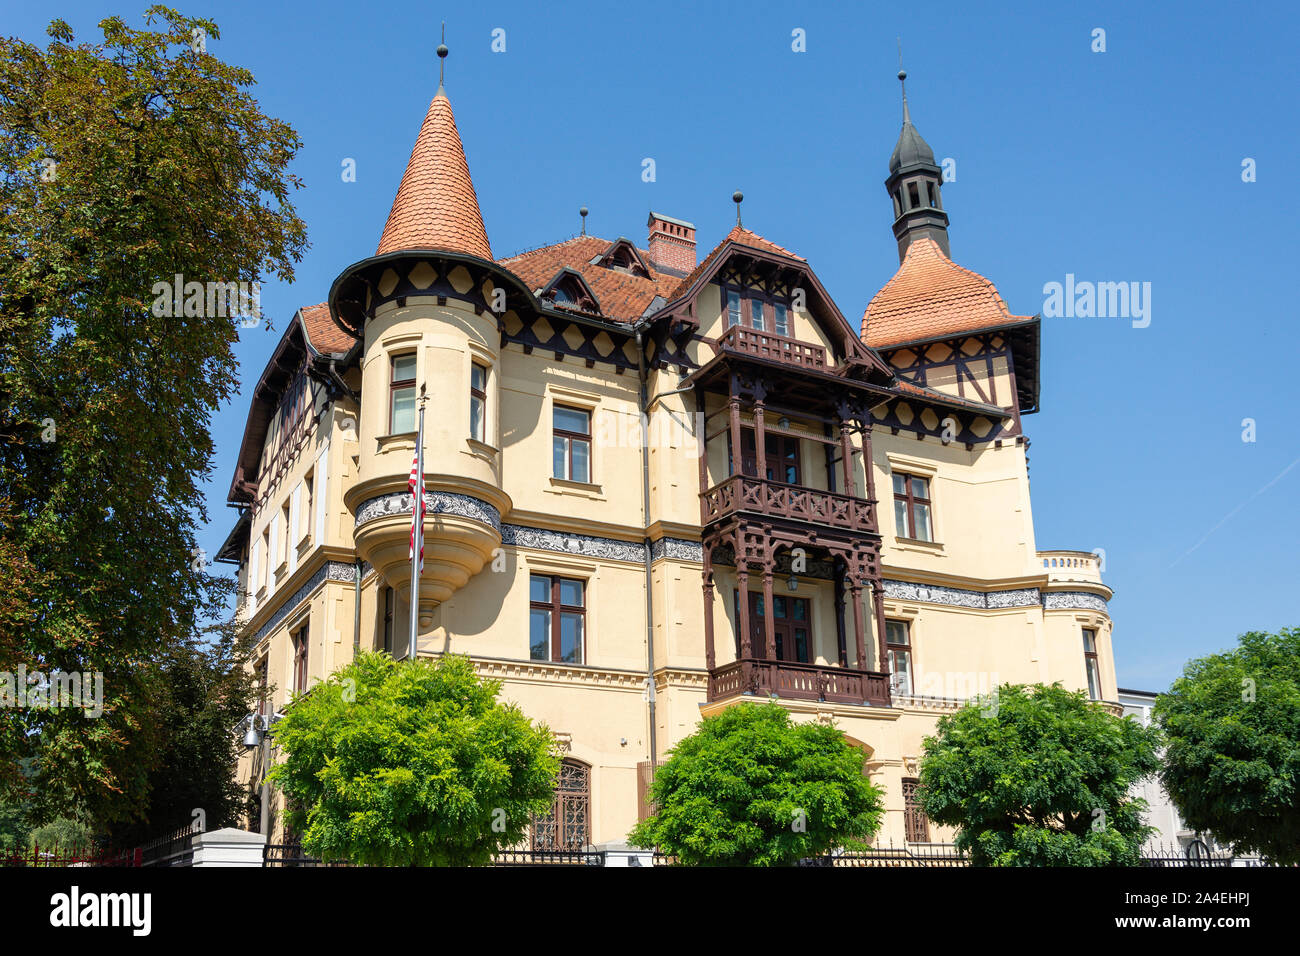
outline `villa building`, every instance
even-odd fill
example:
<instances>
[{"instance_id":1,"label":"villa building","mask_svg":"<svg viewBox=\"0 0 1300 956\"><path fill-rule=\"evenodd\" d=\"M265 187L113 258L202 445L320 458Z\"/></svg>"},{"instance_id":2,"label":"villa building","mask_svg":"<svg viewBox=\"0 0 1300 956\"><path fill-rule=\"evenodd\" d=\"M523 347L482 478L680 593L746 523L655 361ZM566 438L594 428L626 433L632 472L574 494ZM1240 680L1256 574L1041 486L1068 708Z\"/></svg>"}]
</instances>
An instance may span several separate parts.
<instances>
[{"instance_id":1,"label":"villa building","mask_svg":"<svg viewBox=\"0 0 1300 956\"><path fill-rule=\"evenodd\" d=\"M881 841L943 840L913 804L918 758L940 715L1004 682L1057 682L1117 702L1107 588L1092 553L1036 550L1023 420L1039 408L1039 316L1013 314L989 280L951 261L941 170L907 113L884 181L901 265L883 289L837 304L804 257L742 226L738 193L736 227L700 256L692 223L652 212L643 238L579 236L506 258L495 258L448 97L440 85L422 124L375 253L341 270L323 303L298 310L257 383L228 498L240 514L218 558L238 564L242 621L257 637L256 669L274 692L274 709L370 648L405 656L411 601L417 602L419 655L464 654L530 716L552 728L566 757L553 812L532 827L533 846L567 848L621 841L642 813L651 769L705 717L742 701L776 699L800 721L834 722L865 754L864 770L883 788L888 810ZM416 412L426 396L424 568L414 595L408 557ZM250 757L240 774L251 785L261 769Z\"/></svg>"}]
</instances>

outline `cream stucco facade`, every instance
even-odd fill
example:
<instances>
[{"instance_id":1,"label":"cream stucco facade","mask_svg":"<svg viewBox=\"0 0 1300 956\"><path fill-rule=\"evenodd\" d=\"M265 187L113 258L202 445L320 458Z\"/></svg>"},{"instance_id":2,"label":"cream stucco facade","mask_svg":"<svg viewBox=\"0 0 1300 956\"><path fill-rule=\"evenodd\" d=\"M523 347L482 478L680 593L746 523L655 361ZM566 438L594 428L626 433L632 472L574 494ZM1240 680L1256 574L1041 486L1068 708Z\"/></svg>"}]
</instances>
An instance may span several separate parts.
<instances>
[{"instance_id":1,"label":"cream stucco facade","mask_svg":"<svg viewBox=\"0 0 1300 956\"><path fill-rule=\"evenodd\" d=\"M851 329L803 259L738 228L694 269L672 268L657 257L655 229L690 224L652 217L650 252L615 240L602 261L539 266L524 257L498 262L456 244L388 250L345 269L326 304L298 312L257 390L232 494L242 516L221 554L239 566L243 616L277 709L367 648L405 655L411 596L408 545L412 503L407 487L417 436L395 423L395 360L411 356L425 403L425 564L419 591L419 655L465 654L531 717L548 725L586 782L582 845L622 841L642 810L639 797L651 767L711 712L773 695L801 721L831 721L865 750L864 770L885 788L888 813L880 841L945 838L905 807L905 792L938 716L1004 682L1044 681L1087 690L1106 702L1117 701L1107 587L1094 554L1037 550L1021 420L1027 376L1022 321L1011 331L954 331L918 348L905 342L873 348ZM538 650L541 614L576 616L559 598L538 610L539 580L580 584L581 648L558 633ZM588 453L557 464L557 407L589 422ZM611 290L645 286L646 306L634 314L616 314ZM766 319L736 322L732 301L767 303ZM897 504L896 476L926 492ZM241 780L254 785L261 768L251 756L240 767ZM906 653L908 674L895 673L885 655ZM900 513L927 527L900 528ZM918 359L934 373L917 381ZM533 281L534 267L556 279Z\"/></svg>"}]
</instances>

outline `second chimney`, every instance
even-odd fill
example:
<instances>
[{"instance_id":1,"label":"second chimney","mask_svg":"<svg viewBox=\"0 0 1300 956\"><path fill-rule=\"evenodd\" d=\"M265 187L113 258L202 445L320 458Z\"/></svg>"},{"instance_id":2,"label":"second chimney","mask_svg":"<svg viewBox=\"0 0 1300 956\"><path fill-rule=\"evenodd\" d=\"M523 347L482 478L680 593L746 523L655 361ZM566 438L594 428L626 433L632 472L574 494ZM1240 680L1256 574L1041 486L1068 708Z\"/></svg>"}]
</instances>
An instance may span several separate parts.
<instances>
[{"instance_id":1,"label":"second chimney","mask_svg":"<svg viewBox=\"0 0 1300 956\"><path fill-rule=\"evenodd\" d=\"M649 230L648 250L652 266L656 271L676 276L686 276L697 266L695 226L690 222L651 212L648 221Z\"/></svg>"}]
</instances>

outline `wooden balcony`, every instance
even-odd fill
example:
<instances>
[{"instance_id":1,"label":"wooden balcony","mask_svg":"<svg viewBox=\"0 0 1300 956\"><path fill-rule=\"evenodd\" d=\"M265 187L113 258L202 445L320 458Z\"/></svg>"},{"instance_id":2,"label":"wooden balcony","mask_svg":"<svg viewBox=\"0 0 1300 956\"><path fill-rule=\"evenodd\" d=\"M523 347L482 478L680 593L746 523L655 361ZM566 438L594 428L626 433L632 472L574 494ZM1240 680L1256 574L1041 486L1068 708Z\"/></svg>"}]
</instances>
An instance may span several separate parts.
<instances>
[{"instance_id":1,"label":"wooden balcony","mask_svg":"<svg viewBox=\"0 0 1300 956\"><path fill-rule=\"evenodd\" d=\"M885 707L890 706L889 674L837 667L748 658L744 658L710 671L708 686L708 700L715 701L744 694L765 697L773 695L779 698L845 703Z\"/></svg>"},{"instance_id":2,"label":"wooden balcony","mask_svg":"<svg viewBox=\"0 0 1300 956\"><path fill-rule=\"evenodd\" d=\"M718 340L721 348L776 361L789 365L822 370L826 369L826 351L823 347L802 342L785 336L736 325L727 330Z\"/></svg>"},{"instance_id":3,"label":"wooden balcony","mask_svg":"<svg viewBox=\"0 0 1300 956\"><path fill-rule=\"evenodd\" d=\"M736 512L747 512L808 522L837 529L865 532L876 532L874 502L867 499L742 475L733 475L702 494L702 523L706 525Z\"/></svg>"}]
</instances>

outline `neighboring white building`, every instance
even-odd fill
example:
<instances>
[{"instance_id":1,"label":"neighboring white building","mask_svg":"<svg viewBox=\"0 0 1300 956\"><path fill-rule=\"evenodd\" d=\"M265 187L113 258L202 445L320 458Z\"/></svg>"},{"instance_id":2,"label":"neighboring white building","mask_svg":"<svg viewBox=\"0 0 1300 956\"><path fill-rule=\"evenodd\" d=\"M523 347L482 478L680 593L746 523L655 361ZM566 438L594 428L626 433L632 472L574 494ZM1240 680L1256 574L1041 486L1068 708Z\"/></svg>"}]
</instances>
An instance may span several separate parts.
<instances>
[{"instance_id":1,"label":"neighboring white building","mask_svg":"<svg viewBox=\"0 0 1300 956\"><path fill-rule=\"evenodd\" d=\"M1216 857L1231 856L1230 849L1218 845L1210 834L1193 831L1187 827L1157 777L1153 776L1134 786L1132 793L1145 799L1149 807L1145 822L1157 829L1144 844L1144 854L1152 856L1167 855L1175 851L1184 856L1199 853ZM1151 725L1153 707L1158 696L1156 692L1118 688L1118 698L1125 716L1132 716L1144 726ZM1234 858L1233 865L1259 865L1258 856Z\"/></svg>"}]
</instances>

